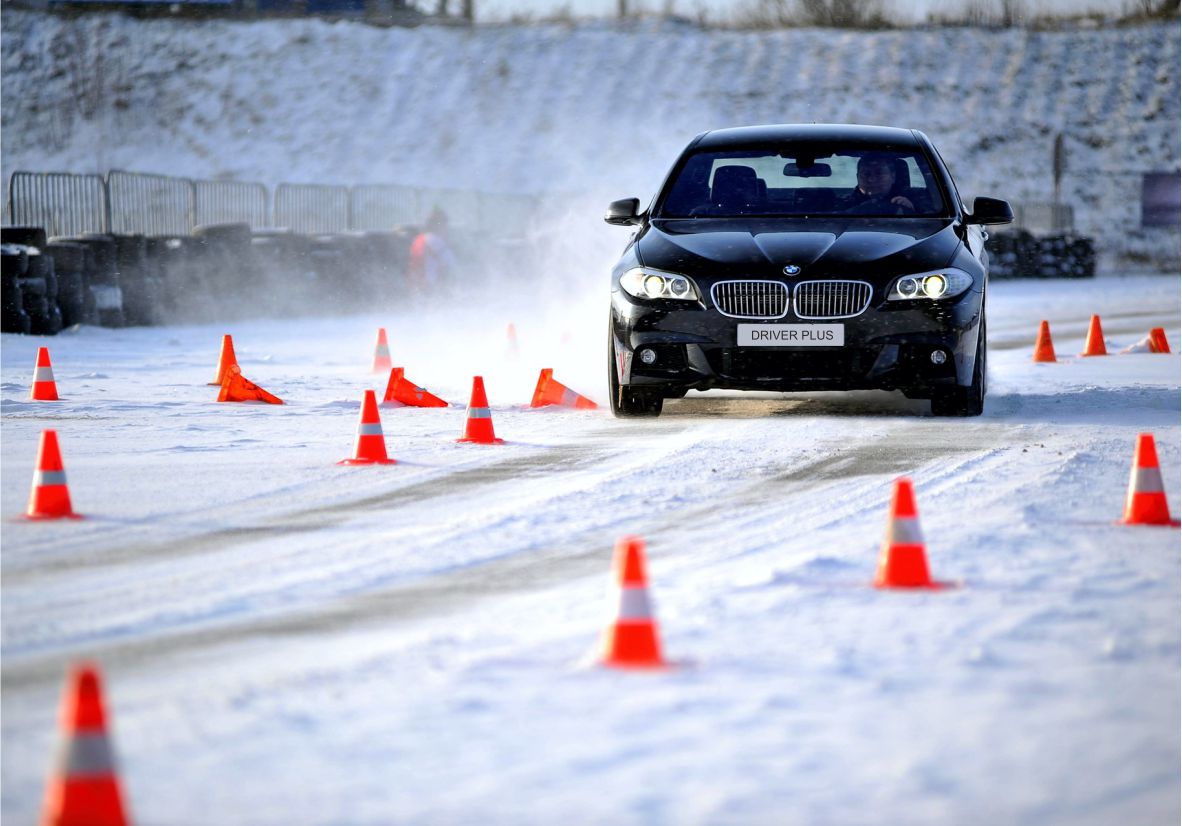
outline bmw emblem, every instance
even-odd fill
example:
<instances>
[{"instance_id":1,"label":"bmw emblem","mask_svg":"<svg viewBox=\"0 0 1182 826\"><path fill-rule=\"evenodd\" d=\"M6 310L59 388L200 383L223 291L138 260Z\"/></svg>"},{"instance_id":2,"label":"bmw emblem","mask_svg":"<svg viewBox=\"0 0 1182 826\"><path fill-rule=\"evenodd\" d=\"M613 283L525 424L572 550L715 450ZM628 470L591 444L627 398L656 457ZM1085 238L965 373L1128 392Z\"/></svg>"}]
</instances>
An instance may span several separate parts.
<instances>
[{"instance_id":1,"label":"bmw emblem","mask_svg":"<svg viewBox=\"0 0 1182 826\"><path fill-rule=\"evenodd\" d=\"M788 264L783 268L783 272L789 276L794 276L800 274L801 270L799 266L792 264Z\"/></svg>"}]
</instances>

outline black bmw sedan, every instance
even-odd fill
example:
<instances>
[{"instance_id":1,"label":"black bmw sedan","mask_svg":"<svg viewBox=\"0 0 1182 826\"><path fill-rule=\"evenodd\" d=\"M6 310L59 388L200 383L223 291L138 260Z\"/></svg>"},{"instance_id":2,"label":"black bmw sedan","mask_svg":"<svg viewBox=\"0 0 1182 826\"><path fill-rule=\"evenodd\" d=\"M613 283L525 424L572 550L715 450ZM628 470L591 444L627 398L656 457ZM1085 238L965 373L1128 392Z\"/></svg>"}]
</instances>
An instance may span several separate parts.
<instances>
[{"instance_id":1,"label":"black bmw sedan","mask_svg":"<svg viewBox=\"0 0 1182 826\"><path fill-rule=\"evenodd\" d=\"M968 212L939 154L923 132L898 128L816 124L739 127L708 132L693 139L676 161L649 208L643 212L636 197L613 202L605 216L607 223L638 227L613 271L609 340L609 378L612 408L617 416L659 416L664 400L711 388L781 391L887 389L930 400L933 415L979 416L985 397L987 255L983 225L1009 223L1013 215L1007 202L980 196Z\"/></svg>"}]
</instances>

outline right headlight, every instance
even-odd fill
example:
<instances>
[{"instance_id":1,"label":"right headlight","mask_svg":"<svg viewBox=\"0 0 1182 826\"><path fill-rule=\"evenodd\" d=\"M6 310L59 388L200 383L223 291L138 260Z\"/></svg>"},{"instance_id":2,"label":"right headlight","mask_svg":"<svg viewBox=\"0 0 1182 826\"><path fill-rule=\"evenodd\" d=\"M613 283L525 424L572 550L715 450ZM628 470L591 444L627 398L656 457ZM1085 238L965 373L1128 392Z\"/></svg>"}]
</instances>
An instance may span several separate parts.
<instances>
[{"instance_id":1,"label":"right headlight","mask_svg":"<svg viewBox=\"0 0 1182 826\"><path fill-rule=\"evenodd\" d=\"M634 297L648 299L663 299L700 300L700 295L695 284L685 276L647 268L633 268L620 277L620 286L625 292Z\"/></svg>"},{"instance_id":2,"label":"right headlight","mask_svg":"<svg viewBox=\"0 0 1182 826\"><path fill-rule=\"evenodd\" d=\"M905 300L922 299L935 300L954 297L963 293L972 286L973 280L967 273L955 268L947 268L936 271L904 276L896 280L887 296L888 300Z\"/></svg>"}]
</instances>

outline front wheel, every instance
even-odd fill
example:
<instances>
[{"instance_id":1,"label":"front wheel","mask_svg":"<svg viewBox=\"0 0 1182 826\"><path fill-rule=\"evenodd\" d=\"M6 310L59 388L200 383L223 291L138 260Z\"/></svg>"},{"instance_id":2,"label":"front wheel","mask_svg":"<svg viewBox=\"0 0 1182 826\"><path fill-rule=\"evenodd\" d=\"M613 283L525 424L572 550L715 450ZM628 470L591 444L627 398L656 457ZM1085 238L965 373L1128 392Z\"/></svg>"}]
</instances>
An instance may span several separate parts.
<instances>
[{"instance_id":1,"label":"front wheel","mask_svg":"<svg viewBox=\"0 0 1182 826\"><path fill-rule=\"evenodd\" d=\"M934 416L967 417L978 416L982 414L986 391L986 329L983 317L978 334L977 349L971 384L967 387L942 388L936 391L931 400L931 411Z\"/></svg>"},{"instance_id":2,"label":"front wheel","mask_svg":"<svg viewBox=\"0 0 1182 826\"><path fill-rule=\"evenodd\" d=\"M612 330L609 323L608 347L609 351L608 369L609 377L609 392L611 408L614 415L620 418L645 417L656 417L660 415L663 405L663 394L658 390L619 385Z\"/></svg>"}]
</instances>

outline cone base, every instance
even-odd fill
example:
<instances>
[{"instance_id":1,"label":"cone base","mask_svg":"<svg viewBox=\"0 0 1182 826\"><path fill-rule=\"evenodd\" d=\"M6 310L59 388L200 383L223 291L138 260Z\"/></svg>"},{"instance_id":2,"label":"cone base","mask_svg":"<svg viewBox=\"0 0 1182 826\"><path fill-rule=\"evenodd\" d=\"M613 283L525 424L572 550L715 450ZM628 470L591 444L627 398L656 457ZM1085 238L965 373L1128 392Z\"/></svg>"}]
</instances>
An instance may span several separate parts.
<instances>
[{"instance_id":1,"label":"cone base","mask_svg":"<svg viewBox=\"0 0 1182 826\"><path fill-rule=\"evenodd\" d=\"M924 584L908 585L876 582L873 583L873 587L880 590L926 591L934 591L951 590L960 587L960 583L949 581L933 581Z\"/></svg>"},{"instance_id":2,"label":"cone base","mask_svg":"<svg viewBox=\"0 0 1182 826\"><path fill-rule=\"evenodd\" d=\"M396 460L388 458L383 459L349 458L337 462L338 465L368 465L375 464L390 465L397 464Z\"/></svg>"},{"instance_id":3,"label":"cone base","mask_svg":"<svg viewBox=\"0 0 1182 826\"><path fill-rule=\"evenodd\" d=\"M1118 525L1140 527L1166 527L1177 528L1182 527L1182 522L1176 519L1170 519L1163 522L1133 521L1122 519L1113 523Z\"/></svg>"},{"instance_id":4,"label":"cone base","mask_svg":"<svg viewBox=\"0 0 1182 826\"><path fill-rule=\"evenodd\" d=\"M46 514L42 513L28 514L24 514L19 518L30 521L47 521L59 519L69 519L80 520L84 518L84 515L71 512L63 514Z\"/></svg>"},{"instance_id":5,"label":"cone base","mask_svg":"<svg viewBox=\"0 0 1182 826\"><path fill-rule=\"evenodd\" d=\"M631 662L603 660L598 663L599 666L616 670L635 671L670 671L675 670L680 666L676 663L664 661L640 662Z\"/></svg>"},{"instance_id":6,"label":"cone base","mask_svg":"<svg viewBox=\"0 0 1182 826\"><path fill-rule=\"evenodd\" d=\"M489 440L462 437L455 440L458 443L491 444L505 444L504 439L496 438Z\"/></svg>"}]
</instances>

